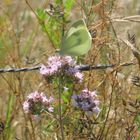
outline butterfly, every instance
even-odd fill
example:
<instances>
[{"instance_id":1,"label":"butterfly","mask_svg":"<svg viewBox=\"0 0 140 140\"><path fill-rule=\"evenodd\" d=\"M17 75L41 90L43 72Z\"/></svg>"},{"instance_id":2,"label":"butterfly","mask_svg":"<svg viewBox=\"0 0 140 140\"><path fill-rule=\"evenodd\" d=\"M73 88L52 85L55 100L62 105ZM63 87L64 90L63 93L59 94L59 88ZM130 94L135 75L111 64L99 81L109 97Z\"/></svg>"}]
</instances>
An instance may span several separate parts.
<instances>
[{"instance_id":1,"label":"butterfly","mask_svg":"<svg viewBox=\"0 0 140 140\"><path fill-rule=\"evenodd\" d=\"M83 19L80 19L73 23L65 34L62 40L60 49L59 54L62 55L78 56L86 54L90 49L92 45L92 38L89 32L85 22Z\"/></svg>"}]
</instances>

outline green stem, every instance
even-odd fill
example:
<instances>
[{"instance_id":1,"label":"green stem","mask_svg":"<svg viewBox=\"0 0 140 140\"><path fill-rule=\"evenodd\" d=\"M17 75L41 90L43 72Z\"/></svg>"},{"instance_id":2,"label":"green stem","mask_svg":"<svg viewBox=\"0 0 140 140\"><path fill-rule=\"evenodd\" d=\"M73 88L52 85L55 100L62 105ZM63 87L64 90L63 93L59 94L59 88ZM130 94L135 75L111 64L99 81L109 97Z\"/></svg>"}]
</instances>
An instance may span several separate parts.
<instances>
[{"instance_id":1,"label":"green stem","mask_svg":"<svg viewBox=\"0 0 140 140\"><path fill-rule=\"evenodd\" d=\"M61 6L63 14L62 17L62 37L63 39L65 28L65 23L64 25L65 21L64 11L64 7L63 0L61 0Z\"/></svg>"},{"instance_id":2,"label":"green stem","mask_svg":"<svg viewBox=\"0 0 140 140\"><path fill-rule=\"evenodd\" d=\"M61 83L62 78L60 77L62 77L60 73L59 78L59 83L58 87L59 91L59 116L60 124L61 134L62 140L65 140L64 135L63 123L62 116L62 104L61 100L62 86L62 81ZM63 13L62 22L62 39L64 35L64 24L65 18L64 20L64 15ZM64 10L63 7L64 9L63 4L63 0L61 0L61 4L63 11L64 14Z\"/></svg>"},{"instance_id":3,"label":"green stem","mask_svg":"<svg viewBox=\"0 0 140 140\"><path fill-rule=\"evenodd\" d=\"M59 80L58 83L59 81L58 85L58 89L59 99L58 98L59 102L59 121L60 125L61 133L62 140L65 140L64 135L63 125L62 116L62 108L61 95L62 90L60 89L62 89L61 76L60 74L59 76Z\"/></svg>"}]
</instances>

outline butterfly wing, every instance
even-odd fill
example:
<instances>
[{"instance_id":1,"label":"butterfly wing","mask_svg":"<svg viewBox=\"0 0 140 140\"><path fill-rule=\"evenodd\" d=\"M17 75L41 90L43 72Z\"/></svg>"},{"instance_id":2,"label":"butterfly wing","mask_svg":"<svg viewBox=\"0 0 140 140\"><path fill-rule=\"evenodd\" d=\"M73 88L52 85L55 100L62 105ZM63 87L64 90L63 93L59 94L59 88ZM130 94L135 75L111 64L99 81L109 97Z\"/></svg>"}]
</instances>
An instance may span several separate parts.
<instances>
[{"instance_id":1,"label":"butterfly wing","mask_svg":"<svg viewBox=\"0 0 140 140\"><path fill-rule=\"evenodd\" d=\"M84 28L85 27L85 23L83 19L81 19L77 21L72 24L68 30L65 35L65 37L68 37L75 32L81 28Z\"/></svg>"},{"instance_id":2,"label":"butterfly wing","mask_svg":"<svg viewBox=\"0 0 140 140\"><path fill-rule=\"evenodd\" d=\"M83 20L78 20L78 21L73 24L72 24L71 28L67 31L65 36L62 41L62 45L59 53L62 55L81 56L80 55L86 54L89 50L91 48L92 40L90 33L89 33L87 28L86 25Z\"/></svg>"}]
</instances>

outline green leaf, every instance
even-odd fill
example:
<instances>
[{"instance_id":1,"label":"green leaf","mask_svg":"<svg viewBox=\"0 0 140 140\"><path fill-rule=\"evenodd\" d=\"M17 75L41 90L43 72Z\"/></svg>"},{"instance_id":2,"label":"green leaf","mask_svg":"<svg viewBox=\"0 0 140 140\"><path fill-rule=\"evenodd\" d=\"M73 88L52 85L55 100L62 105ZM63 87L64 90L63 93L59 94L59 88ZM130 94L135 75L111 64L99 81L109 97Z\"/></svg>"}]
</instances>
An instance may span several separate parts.
<instances>
[{"instance_id":1,"label":"green leaf","mask_svg":"<svg viewBox=\"0 0 140 140\"><path fill-rule=\"evenodd\" d=\"M55 0L56 5L57 4L61 4L62 2L62 0Z\"/></svg>"},{"instance_id":2,"label":"green leaf","mask_svg":"<svg viewBox=\"0 0 140 140\"><path fill-rule=\"evenodd\" d=\"M70 11L73 5L73 0L65 0L64 5L64 6L67 11Z\"/></svg>"},{"instance_id":3,"label":"green leaf","mask_svg":"<svg viewBox=\"0 0 140 140\"><path fill-rule=\"evenodd\" d=\"M89 32L83 19L81 19L77 21L72 24L70 28L66 33L63 39L62 40L60 51L60 55L64 55L77 56L83 55L87 53L91 47L92 43L92 38Z\"/></svg>"},{"instance_id":4,"label":"green leaf","mask_svg":"<svg viewBox=\"0 0 140 140\"><path fill-rule=\"evenodd\" d=\"M46 14L44 10L45 9L37 9L36 12L40 20L44 21L46 18Z\"/></svg>"},{"instance_id":5,"label":"green leaf","mask_svg":"<svg viewBox=\"0 0 140 140\"><path fill-rule=\"evenodd\" d=\"M66 103L68 103L70 98L70 93L68 92L64 92L62 95L62 100Z\"/></svg>"}]
</instances>

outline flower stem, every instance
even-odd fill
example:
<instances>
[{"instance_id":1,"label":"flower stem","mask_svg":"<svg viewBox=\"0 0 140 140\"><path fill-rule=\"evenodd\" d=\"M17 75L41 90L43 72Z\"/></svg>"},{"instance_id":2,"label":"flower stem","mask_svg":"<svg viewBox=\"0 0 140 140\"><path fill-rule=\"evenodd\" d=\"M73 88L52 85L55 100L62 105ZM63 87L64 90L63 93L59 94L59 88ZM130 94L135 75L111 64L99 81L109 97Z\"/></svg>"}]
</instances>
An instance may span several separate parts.
<instances>
[{"instance_id":1,"label":"flower stem","mask_svg":"<svg viewBox=\"0 0 140 140\"><path fill-rule=\"evenodd\" d=\"M59 119L61 132L61 136L62 140L65 140L64 135L63 123L62 116L62 104L61 100L62 86L62 77L61 79L62 75L60 73L59 78L59 82L58 80L59 84L58 82L59 97ZM64 35L64 24L65 18L64 20L64 15L63 13L62 20L63 20L62 27L62 39ZM63 0L59 1L61 2L61 5L63 9ZM64 14L64 11L63 12Z\"/></svg>"},{"instance_id":2,"label":"flower stem","mask_svg":"<svg viewBox=\"0 0 140 140\"><path fill-rule=\"evenodd\" d=\"M58 86L59 100L59 121L60 125L61 133L62 140L65 140L64 135L63 123L62 118L62 105L61 98L62 86L61 79L61 75L59 75L59 79L58 83L59 81Z\"/></svg>"}]
</instances>

